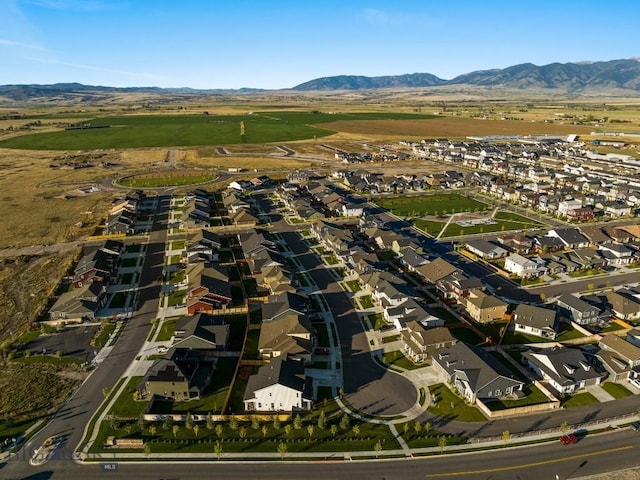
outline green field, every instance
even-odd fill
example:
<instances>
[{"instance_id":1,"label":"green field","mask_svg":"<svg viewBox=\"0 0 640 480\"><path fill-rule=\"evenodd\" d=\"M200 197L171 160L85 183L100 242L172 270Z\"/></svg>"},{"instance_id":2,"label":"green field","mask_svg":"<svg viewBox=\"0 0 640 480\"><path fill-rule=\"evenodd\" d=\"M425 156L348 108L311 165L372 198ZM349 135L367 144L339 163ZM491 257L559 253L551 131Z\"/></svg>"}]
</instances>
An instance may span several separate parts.
<instances>
[{"instance_id":1,"label":"green field","mask_svg":"<svg viewBox=\"0 0 640 480\"><path fill-rule=\"evenodd\" d=\"M434 118L430 115L379 113L331 114L303 112L264 112L242 115L140 115L120 116L97 118L84 122L93 126L109 125L109 128L98 128L69 130L23 135L0 142L0 147L7 148L38 150L86 150L116 148L133 148L214 145L224 145L246 143L264 143L293 141L327 136L337 132L314 125L341 120L416 119ZM245 123L245 135L241 135L241 122Z\"/></svg>"},{"instance_id":2,"label":"green field","mask_svg":"<svg viewBox=\"0 0 640 480\"><path fill-rule=\"evenodd\" d=\"M521 230L538 228L543 225L535 221L511 212L498 212L493 219L497 223L471 225L463 227L452 221L444 232L443 237L461 236L474 234ZM421 219L416 219L412 222L416 227L434 236L438 235L447 222Z\"/></svg>"},{"instance_id":3,"label":"green field","mask_svg":"<svg viewBox=\"0 0 640 480\"><path fill-rule=\"evenodd\" d=\"M387 197L383 198L374 198L375 203L381 207L389 210L396 215L402 217L418 217L428 215L448 214L452 213L480 211L486 210L490 207L486 204L456 193L444 193L438 194Z\"/></svg>"},{"instance_id":4,"label":"green field","mask_svg":"<svg viewBox=\"0 0 640 480\"><path fill-rule=\"evenodd\" d=\"M212 181L218 177L214 175L202 175L168 176L161 176L157 178L151 178L144 176L134 176L125 178L119 181L118 183L123 186L133 188L139 188L150 187L155 188L159 187L178 186L198 184Z\"/></svg>"}]
</instances>

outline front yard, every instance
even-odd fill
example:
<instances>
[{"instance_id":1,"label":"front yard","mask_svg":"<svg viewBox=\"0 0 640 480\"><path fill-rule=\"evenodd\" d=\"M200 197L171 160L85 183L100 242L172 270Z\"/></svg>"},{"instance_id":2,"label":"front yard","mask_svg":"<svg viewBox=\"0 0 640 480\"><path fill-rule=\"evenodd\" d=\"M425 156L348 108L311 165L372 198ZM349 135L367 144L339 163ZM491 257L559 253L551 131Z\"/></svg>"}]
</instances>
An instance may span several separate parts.
<instances>
[{"instance_id":1,"label":"front yard","mask_svg":"<svg viewBox=\"0 0 640 480\"><path fill-rule=\"evenodd\" d=\"M482 422L486 421L485 416L475 407L469 405L463 400L452 392L445 384L437 384L429 387L433 403L428 409L429 412L437 416L450 420L465 422Z\"/></svg>"}]
</instances>

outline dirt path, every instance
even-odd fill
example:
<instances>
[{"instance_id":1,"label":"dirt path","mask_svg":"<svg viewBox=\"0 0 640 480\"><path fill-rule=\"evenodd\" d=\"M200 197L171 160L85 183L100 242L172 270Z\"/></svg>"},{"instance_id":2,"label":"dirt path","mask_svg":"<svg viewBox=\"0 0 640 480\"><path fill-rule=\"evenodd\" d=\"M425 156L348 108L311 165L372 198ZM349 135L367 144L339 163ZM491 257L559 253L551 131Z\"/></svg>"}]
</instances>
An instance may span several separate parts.
<instances>
[{"instance_id":1,"label":"dirt path","mask_svg":"<svg viewBox=\"0 0 640 480\"><path fill-rule=\"evenodd\" d=\"M54 244L50 245L38 245L4 248L6 249L0 249L0 258L14 257L28 255L43 255L68 251L79 247L88 243L82 240L78 240L78 241Z\"/></svg>"}]
</instances>

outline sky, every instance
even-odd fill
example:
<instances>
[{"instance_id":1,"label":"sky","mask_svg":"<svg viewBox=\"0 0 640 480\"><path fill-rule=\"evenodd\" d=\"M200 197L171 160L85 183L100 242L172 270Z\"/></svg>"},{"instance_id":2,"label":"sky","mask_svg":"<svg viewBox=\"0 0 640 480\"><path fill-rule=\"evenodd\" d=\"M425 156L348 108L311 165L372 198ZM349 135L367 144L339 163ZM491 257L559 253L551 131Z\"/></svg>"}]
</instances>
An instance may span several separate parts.
<instances>
[{"instance_id":1,"label":"sky","mask_svg":"<svg viewBox=\"0 0 640 480\"><path fill-rule=\"evenodd\" d=\"M461 74L529 62L538 65L560 62L600 61L640 56L640 0L391 0L385 1L333 0L0 0L0 84L45 84L68 82L119 87L147 86L216 89L256 88L273 89L289 88L315 78L338 75L380 76L422 72L449 79Z\"/></svg>"}]
</instances>

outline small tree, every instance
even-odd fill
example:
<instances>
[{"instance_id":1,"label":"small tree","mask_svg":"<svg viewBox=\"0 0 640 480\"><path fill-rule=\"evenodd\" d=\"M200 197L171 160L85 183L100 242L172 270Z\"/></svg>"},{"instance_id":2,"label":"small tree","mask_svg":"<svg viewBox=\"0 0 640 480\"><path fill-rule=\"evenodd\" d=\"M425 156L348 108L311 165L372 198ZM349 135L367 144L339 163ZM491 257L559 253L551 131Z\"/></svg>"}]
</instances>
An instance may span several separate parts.
<instances>
[{"instance_id":1,"label":"small tree","mask_svg":"<svg viewBox=\"0 0 640 480\"><path fill-rule=\"evenodd\" d=\"M560 428L563 435L564 435L568 432L569 428L569 423L568 425L567 421L563 421L560 425Z\"/></svg>"},{"instance_id":2,"label":"small tree","mask_svg":"<svg viewBox=\"0 0 640 480\"><path fill-rule=\"evenodd\" d=\"M148 458L152 452L150 443L145 443L144 445L144 449L143 449L145 457Z\"/></svg>"},{"instance_id":3,"label":"small tree","mask_svg":"<svg viewBox=\"0 0 640 480\"><path fill-rule=\"evenodd\" d=\"M324 410L321 410L317 422L317 427L322 430L324 430L326 427L326 418Z\"/></svg>"},{"instance_id":4,"label":"small tree","mask_svg":"<svg viewBox=\"0 0 640 480\"><path fill-rule=\"evenodd\" d=\"M307 431L310 439L313 437L314 429L315 428L313 424L309 424L307 427Z\"/></svg>"},{"instance_id":5,"label":"small tree","mask_svg":"<svg viewBox=\"0 0 640 480\"><path fill-rule=\"evenodd\" d=\"M172 431L174 438L176 438L180 428L178 424L172 426Z\"/></svg>"},{"instance_id":6,"label":"small tree","mask_svg":"<svg viewBox=\"0 0 640 480\"><path fill-rule=\"evenodd\" d=\"M281 458L281 460L284 460L288 450L287 446L284 442L280 442L277 447L277 451L279 454Z\"/></svg>"},{"instance_id":7,"label":"small tree","mask_svg":"<svg viewBox=\"0 0 640 480\"><path fill-rule=\"evenodd\" d=\"M275 415L273 419L273 427L277 434L281 427L281 423L278 415Z\"/></svg>"},{"instance_id":8,"label":"small tree","mask_svg":"<svg viewBox=\"0 0 640 480\"><path fill-rule=\"evenodd\" d=\"M209 412L206 418L206 428L209 430L213 430L214 428L214 423L212 414Z\"/></svg>"},{"instance_id":9,"label":"small tree","mask_svg":"<svg viewBox=\"0 0 640 480\"><path fill-rule=\"evenodd\" d=\"M338 426L334 424L332 424L330 428L331 435L335 438L336 435L338 431Z\"/></svg>"},{"instance_id":10,"label":"small tree","mask_svg":"<svg viewBox=\"0 0 640 480\"><path fill-rule=\"evenodd\" d=\"M443 435L438 438L438 445L440 449L440 454L442 454L443 453L445 448L447 445L447 438Z\"/></svg>"},{"instance_id":11,"label":"small tree","mask_svg":"<svg viewBox=\"0 0 640 480\"><path fill-rule=\"evenodd\" d=\"M108 387L103 387L102 391L103 397L103 398L107 398L109 395L111 391Z\"/></svg>"},{"instance_id":12,"label":"small tree","mask_svg":"<svg viewBox=\"0 0 640 480\"><path fill-rule=\"evenodd\" d=\"M360 426L357 424L356 424L352 427L352 431L354 435L354 436L358 436L360 433Z\"/></svg>"},{"instance_id":13,"label":"small tree","mask_svg":"<svg viewBox=\"0 0 640 480\"><path fill-rule=\"evenodd\" d=\"M170 415L166 415L163 421L163 425L162 426L164 430L170 430L173 425L173 417Z\"/></svg>"},{"instance_id":14,"label":"small tree","mask_svg":"<svg viewBox=\"0 0 640 480\"><path fill-rule=\"evenodd\" d=\"M502 439L505 446L510 439L510 432L507 430L506 430L502 432Z\"/></svg>"},{"instance_id":15,"label":"small tree","mask_svg":"<svg viewBox=\"0 0 640 480\"><path fill-rule=\"evenodd\" d=\"M423 428L419 421L416 420L414 423L414 430L417 435L419 435Z\"/></svg>"},{"instance_id":16,"label":"small tree","mask_svg":"<svg viewBox=\"0 0 640 480\"><path fill-rule=\"evenodd\" d=\"M223 433L223 427L221 424L217 424L215 427L215 432L217 437L221 437Z\"/></svg>"},{"instance_id":17,"label":"small tree","mask_svg":"<svg viewBox=\"0 0 640 480\"><path fill-rule=\"evenodd\" d=\"M127 423L125 427L125 430L128 435L130 435L132 433L134 425L130 423Z\"/></svg>"},{"instance_id":18,"label":"small tree","mask_svg":"<svg viewBox=\"0 0 640 480\"><path fill-rule=\"evenodd\" d=\"M247 433L247 429L243 426L242 425L239 429L239 436L242 440L243 439L246 437Z\"/></svg>"},{"instance_id":19,"label":"small tree","mask_svg":"<svg viewBox=\"0 0 640 480\"><path fill-rule=\"evenodd\" d=\"M432 424L429 422L425 422L424 426L423 424L423 429L426 435L428 436L432 429Z\"/></svg>"},{"instance_id":20,"label":"small tree","mask_svg":"<svg viewBox=\"0 0 640 480\"><path fill-rule=\"evenodd\" d=\"M284 427L284 430L287 437L288 438L292 429L292 426L290 424L286 424Z\"/></svg>"},{"instance_id":21,"label":"small tree","mask_svg":"<svg viewBox=\"0 0 640 480\"><path fill-rule=\"evenodd\" d=\"M403 426L403 432L405 435L409 433L410 427L409 422L406 422Z\"/></svg>"},{"instance_id":22,"label":"small tree","mask_svg":"<svg viewBox=\"0 0 640 480\"><path fill-rule=\"evenodd\" d=\"M149 432L151 436L155 436L157 432L157 428L155 424L152 424L149 428Z\"/></svg>"},{"instance_id":23,"label":"small tree","mask_svg":"<svg viewBox=\"0 0 640 480\"><path fill-rule=\"evenodd\" d=\"M298 414L294 417L293 422L293 428L296 430L300 430L302 427L302 420L300 414Z\"/></svg>"},{"instance_id":24,"label":"small tree","mask_svg":"<svg viewBox=\"0 0 640 480\"><path fill-rule=\"evenodd\" d=\"M261 429L262 435L265 439L268 434L268 427L267 425L263 425Z\"/></svg>"},{"instance_id":25,"label":"small tree","mask_svg":"<svg viewBox=\"0 0 640 480\"><path fill-rule=\"evenodd\" d=\"M379 440L375 443L374 448L374 449L376 456L377 459L378 457L378 456L382 449L382 445L380 440Z\"/></svg>"},{"instance_id":26,"label":"small tree","mask_svg":"<svg viewBox=\"0 0 640 480\"><path fill-rule=\"evenodd\" d=\"M257 430L259 430L261 426L259 421L257 417L255 416L253 416L251 424L252 429Z\"/></svg>"},{"instance_id":27,"label":"small tree","mask_svg":"<svg viewBox=\"0 0 640 480\"><path fill-rule=\"evenodd\" d=\"M194 424L196 425L193 425L193 429L192 429L196 438L198 437L199 432L200 428L198 424Z\"/></svg>"},{"instance_id":28,"label":"small tree","mask_svg":"<svg viewBox=\"0 0 640 480\"><path fill-rule=\"evenodd\" d=\"M138 418L137 423L138 427L140 430L141 432L145 427L145 423L144 416L141 414Z\"/></svg>"},{"instance_id":29,"label":"small tree","mask_svg":"<svg viewBox=\"0 0 640 480\"><path fill-rule=\"evenodd\" d=\"M345 431L348 430L350 426L350 422L349 418L347 414L344 414L342 417L339 425L341 430Z\"/></svg>"},{"instance_id":30,"label":"small tree","mask_svg":"<svg viewBox=\"0 0 640 480\"><path fill-rule=\"evenodd\" d=\"M238 421L234 414L230 418L229 423L229 427L233 430L237 430L239 425L238 426Z\"/></svg>"},{"instance_id":31,"label":"small tree","mask_svg":"<svg viewBox=\"0 0 640 480\"><path fill-rule=\"evenodd\" d=\"M220 441L218 440L217 439L214 445L214 455L215 453L217 459L220 460L222 459L224 453L223 451L223 447Z\"/></svg>"},{"instance_id":32,"label":"small tree","mask_svg":"<svg viewBox=\"0 0 640 480\"><path fill-rule=\"evenodd\" d=\"M189 411L187 413L185 423L186 428L190 430L193 428L193 418Z\"/></svg>"}]
</instances>

